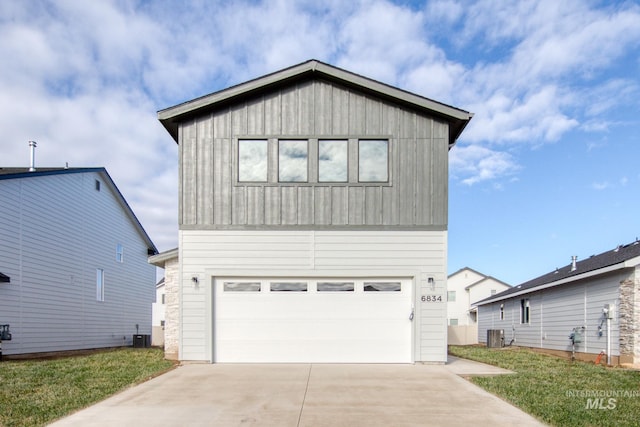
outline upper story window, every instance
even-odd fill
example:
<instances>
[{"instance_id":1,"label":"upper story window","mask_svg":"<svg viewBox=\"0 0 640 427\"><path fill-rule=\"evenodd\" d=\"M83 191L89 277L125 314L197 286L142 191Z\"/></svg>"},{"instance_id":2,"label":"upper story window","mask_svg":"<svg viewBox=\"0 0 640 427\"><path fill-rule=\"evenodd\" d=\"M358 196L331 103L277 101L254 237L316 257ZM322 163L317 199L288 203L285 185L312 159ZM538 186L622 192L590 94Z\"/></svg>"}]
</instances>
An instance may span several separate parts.
<instances>
[{"instance_id":1,"label":"upper story window","mask_svg":"<svg viewBox=\"0 0 640 427\"><path fill-rule=\"evenodd\" d=\"M455 302L456 300L456 291L448 291L448 301L451 302Z\"/></svg>"},{"instance_id":2,"label":"upper story window","mask_svg":"<svg viewBox=\"0 0 640 427\"><path fill-rule=\"evenodd\" d=\"M234 141L234 148L236 155L235 185L263 184L267 186L274 186L281 184L297 183L301 186L309 186L330 184L337 185L391 185L391 170L389 165L391 154L391 141L387 139L362 139L351 137L344 137L340 139L325 138L283 137L275 137L263 138L248 136Z\"/></svg>"},{"instance_id":3,"label":"upper story window","mask_svg":"<svg viewBox=\"0 0 640 427\"><path fill-rule=\"evenodd\" d=\"M348 140L318 140L318 182L348 182Z\"/></svg>"},{"instance_id":4,"label":"upper story window","mask_svg":"<svg viewBox=\"0 0 640 427\"><path fill-rule=\"evenodd\" d=\"M116 261L120 263L123 263L124 261L124 252L123 245L118 243L116 249Z\"/></svg>"},{"instance_id":5,"label":"upper story window","mask_svg":"<svg viewBox=\"0 0 640 427\"><path fill-rule=\"evenodd\" d=\"M243 182L267 182L268 178L268 140L238 140L238 181Z\"/></svg>"},{"instance_id":6,"label":"upper story window","mask_svg":"<svg viewBox=\"0 0 640 427\"><path fill-rule=\"evenodd\" d=\"M389 152L387 140L360 140L358 146L358 151L359 155L358 162L358 178L359 182L387 182L389 174L388 167L388 160Z\"/></svg>"},{"instance_id":7,"label":"upper story window","mask_svg":"<svg viewBox=\"0 0 640 427\"><path fill-rule=\"evenodd\" d=\"M278 177L280 182L307 182L308 178L308 140L278 140Z\"/></svg>"}]
</instances>

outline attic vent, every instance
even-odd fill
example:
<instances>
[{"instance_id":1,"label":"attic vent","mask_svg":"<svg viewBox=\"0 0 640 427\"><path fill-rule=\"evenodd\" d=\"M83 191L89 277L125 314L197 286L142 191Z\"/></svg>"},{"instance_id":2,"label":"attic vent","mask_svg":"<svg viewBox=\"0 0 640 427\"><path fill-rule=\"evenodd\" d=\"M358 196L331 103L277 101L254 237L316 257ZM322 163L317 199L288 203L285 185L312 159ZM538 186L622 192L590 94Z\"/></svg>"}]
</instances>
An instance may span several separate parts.
<instances>
[{"instance_id":1,"label":"attic vent","mask_svg":"<svg viewBox=\"0 0 640 427\"><path fill-rule=\"evenodd\" d=\"M95 189L96 191L100 191L101 187L101 184L99 180L95 180Z\"/></svg>"}]
</instances>

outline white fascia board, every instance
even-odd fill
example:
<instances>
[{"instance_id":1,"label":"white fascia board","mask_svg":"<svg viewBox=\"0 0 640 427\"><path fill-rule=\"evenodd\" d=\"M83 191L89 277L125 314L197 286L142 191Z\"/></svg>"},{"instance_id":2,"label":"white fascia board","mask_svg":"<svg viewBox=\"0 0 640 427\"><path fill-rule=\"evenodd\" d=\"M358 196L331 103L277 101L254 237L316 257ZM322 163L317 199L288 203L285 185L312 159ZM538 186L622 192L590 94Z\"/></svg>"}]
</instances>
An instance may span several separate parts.
<instances>
[{"instance_id":1,"label":"white fascia board","mask_svg":"<svg viewBox=\"0 0 640 427\"><path fill-rule=\"evenodd\" d=\"M164 268L165 262L169 260L174 258L178 258L179 254L178 248L170 250L148 257L148 263L155 265L158 267Z\"/></svg>"},{"instance_id":2,"label":"white fascia board","mask_svg":"<svg viewBox=\"0 0 640 427\"><path fill-rule=\"evenodd\" d=\"M525 289L514 293L482 302L483 303L477 302L473 304L480 306L495 302L509 299L553 287L572 282L585 279L632 266L626 263L632 260L627 261L587 272L576 276L572 276L564 279L537 286L537 287ZM636 257L636 261L640 263L640 257Z\"/></svg>"}]
</instances>

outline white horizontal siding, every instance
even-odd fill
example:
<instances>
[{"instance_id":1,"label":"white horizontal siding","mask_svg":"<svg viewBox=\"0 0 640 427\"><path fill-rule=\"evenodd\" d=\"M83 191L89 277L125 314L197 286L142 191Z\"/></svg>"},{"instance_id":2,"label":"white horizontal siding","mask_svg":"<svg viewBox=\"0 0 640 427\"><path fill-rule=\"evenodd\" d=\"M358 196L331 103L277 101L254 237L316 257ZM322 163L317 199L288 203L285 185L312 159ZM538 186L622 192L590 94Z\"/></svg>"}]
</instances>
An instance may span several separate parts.
<instances>
[{"instance_id":1,"label":"white horizontal siding","mask_svg":"<svg viewBox=\"0 0 640 427\"><path fill-rule=\"evenodd\" d=\"M2 344L5 354L30 353L116 346L131 344L138 323L140 333L151 333L151 306L155 284L155 267L147 263L147 246L132 221L99 173L87 172L0 180L0 200L11 200L11 204L0 205L0 270L11 277L11 283L0 285L0 323L10 323L13 339ZM96 268L105 270L105 302L96 301ZM118 242L124 246L124 263L116 263L115 252ZM95 191L95 179L102 182L101 191Z\"/></svg>"},{"instance_id":2,"label":"white horizontal siding","mask_svg":"<svg viewBox=\"0 0 640 427\"><path fill-rule=\"evenodd\" d=\"M605 304L616 304L616 318L611 321L611 355L619 355L619 326L617 308L619 304L619 284L628 276L624 273L613 273L578 282L548 289L485 305L479 306L478 338L480 342L486 342L486 329L504 329L506 344L515 336L515 345L566 351L571 351L571 342L569 336L574 328L585 328L582 336L583 341L576 345L576 351L596 354L605 349L607 344L606 329L606 322L603 322L602 310ZM520 302L521 298L529 298L531 307L530 324L520 324ZM499 315L500 304L504 304L505 319L501 321ZM601 324L603 329L600 337L598 328Z\"/></svg>"},{"instance_id":3,"label":"white horizontal siding","mask_svg":"<svg viewBox=\"0 0 640 427\"><path fill-rule=\"evenodd\" d=\"M211 328L212 308L211 279L217 275L241 277L261 275L273 277L292 275L317 277L328 276L332 277L392 275L399 277L414 278L416 291L414 296L416 309L415 342L415 360L423 360L445 362L446 356L446 231L260 231L180 230L180 253L182 288L182 327L181 360L211 360ZM441 303L422 303L419 298L422 294L441 295ZM434 288L427 286L427 277L435 278ZM192 281L193 276L198 278L197 284Z\"/></svg>"}]
</instances>

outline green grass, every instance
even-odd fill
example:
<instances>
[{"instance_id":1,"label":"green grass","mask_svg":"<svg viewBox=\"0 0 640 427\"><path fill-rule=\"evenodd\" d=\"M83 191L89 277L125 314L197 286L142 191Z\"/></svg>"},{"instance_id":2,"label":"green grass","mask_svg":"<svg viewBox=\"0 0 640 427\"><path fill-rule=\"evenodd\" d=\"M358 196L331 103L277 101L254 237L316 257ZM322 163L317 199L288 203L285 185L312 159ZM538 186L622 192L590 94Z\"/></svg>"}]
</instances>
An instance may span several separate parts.
<instances>
[{"instance_id":1,"label":"green grass","mask_svg":"<svg viewBox=\"0 0 640 427\"><path fill-rule=\"evenodd\" d=\"M556 357L537 353L526 349L513 348L497 349L475 346L449 346L449 353L456 356L486 363L515 371L515 375L503 375L488 377L471 377L470 381L511 403L544 422L554 426L638 426L640 422L640 372L618 368L611 368L584 362L574 362ZM603 407L609 407L609 397L614 398L614 408L604 409L587 407L590 392L605 392ZM617 397L610 394L619 391L631 393L631 397Z\"/></svg>"},{"instance_id":2,"label":"green grass","mask_svg":"<svg viewBox=\"0 0 640 427\"><path fill-rule=\"evenodd\" d=\"M143 349L124 348L81 356L67 357L48 360L9 361L0 362L0 427L42 426L75 411L99 401L129 386L142 382L171 368L174 364L170 361L164 360L162 351L157 349Z\"/></svg>"}]
</instances>

